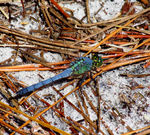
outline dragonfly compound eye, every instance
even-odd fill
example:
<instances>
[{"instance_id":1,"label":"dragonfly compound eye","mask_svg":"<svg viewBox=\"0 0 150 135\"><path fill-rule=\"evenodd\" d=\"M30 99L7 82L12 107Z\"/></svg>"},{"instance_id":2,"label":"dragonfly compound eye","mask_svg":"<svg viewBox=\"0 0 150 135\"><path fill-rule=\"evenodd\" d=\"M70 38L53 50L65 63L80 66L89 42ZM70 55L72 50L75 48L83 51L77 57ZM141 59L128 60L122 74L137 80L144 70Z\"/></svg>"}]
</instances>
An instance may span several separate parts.
<instances>
[{"instance_id":1,"label":"dragonfly compound eye","mask_svg":"<svg viewBox=\"0 0 150 135\"><path fill-rule=\"evenodd\" d=\"M95 55L92 57L93 62L93 66L96 67L100 67L102 65L103 59L102 60L101 56Z\"/></svg>"}]
</instances>

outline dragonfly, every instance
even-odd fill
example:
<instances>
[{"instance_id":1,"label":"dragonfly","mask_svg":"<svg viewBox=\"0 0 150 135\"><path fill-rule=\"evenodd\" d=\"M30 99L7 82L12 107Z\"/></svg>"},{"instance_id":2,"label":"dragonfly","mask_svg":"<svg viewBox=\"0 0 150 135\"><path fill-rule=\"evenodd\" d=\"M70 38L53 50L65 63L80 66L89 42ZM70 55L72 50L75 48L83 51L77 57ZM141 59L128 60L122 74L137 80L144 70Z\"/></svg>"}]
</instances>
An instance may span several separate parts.
<instances>
[{"instance_id":1,"label":"dragonfly","mask_svg":"<svg viewBox=\"0 0 150 135\"><path fill-rule=\"evenodd\" d=\"M22 90L17 91L16 95L20 97L32 92L44 86L48 86L46 85L51 84L61 79L73 76L78 76L86 73L92 70L95 70L96 68L101 66L103 61L104 60L100 57L102 56L94 55L93 54L92 59L91 59L87 57L80 57L75 60L76 61L71 62L70 67L65 70L59 74L53 77L48 79L32 85L28 87L24 88L20 89Z\"/></svg>"}]
</instances>

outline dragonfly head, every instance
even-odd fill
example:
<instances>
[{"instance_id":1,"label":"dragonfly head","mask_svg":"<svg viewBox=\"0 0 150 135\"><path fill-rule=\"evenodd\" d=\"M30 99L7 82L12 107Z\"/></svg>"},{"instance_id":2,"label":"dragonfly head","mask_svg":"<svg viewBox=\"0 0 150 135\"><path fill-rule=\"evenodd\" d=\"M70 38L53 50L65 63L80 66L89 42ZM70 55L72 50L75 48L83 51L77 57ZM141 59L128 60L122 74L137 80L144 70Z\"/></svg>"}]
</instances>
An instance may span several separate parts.
<instances>
[{"instance_id":1,"label":"dragonfly head","mask_svg":"<svg viewBox=\"0 0 150 135\"><path fill-rule=\"evenodd\" d=\"M103 62L103 60L101 56L98 56L98 54L94 54L92 57L93 63L93 68L96 68L101 66Z\"/></svg>"}]
</instances>

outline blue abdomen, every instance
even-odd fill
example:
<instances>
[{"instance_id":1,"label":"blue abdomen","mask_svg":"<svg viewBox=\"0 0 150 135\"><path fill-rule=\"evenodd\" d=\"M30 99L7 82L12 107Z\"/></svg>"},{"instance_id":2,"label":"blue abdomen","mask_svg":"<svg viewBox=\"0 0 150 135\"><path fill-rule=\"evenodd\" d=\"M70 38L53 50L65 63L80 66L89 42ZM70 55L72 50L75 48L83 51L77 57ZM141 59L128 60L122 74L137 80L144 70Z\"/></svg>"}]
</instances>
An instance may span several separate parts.
<instances>
[{"instance_id":1,"label":"blue abdomen","mask_svg":"<svg viewBox=\"0 0 150 135\"><path fill-rule=\"evenodd\" d=\"M36 91L35 90L40 88L44 86L52 83L58 80L68 77L72 74L72 70L73 69L69 68L65 70L61 73L53 77L46 80L40 82L36 84L34 84L28 87L24 88L20 90L16 93L18 96L22 96L30 92Z\"/></svg>"}]
</instances>

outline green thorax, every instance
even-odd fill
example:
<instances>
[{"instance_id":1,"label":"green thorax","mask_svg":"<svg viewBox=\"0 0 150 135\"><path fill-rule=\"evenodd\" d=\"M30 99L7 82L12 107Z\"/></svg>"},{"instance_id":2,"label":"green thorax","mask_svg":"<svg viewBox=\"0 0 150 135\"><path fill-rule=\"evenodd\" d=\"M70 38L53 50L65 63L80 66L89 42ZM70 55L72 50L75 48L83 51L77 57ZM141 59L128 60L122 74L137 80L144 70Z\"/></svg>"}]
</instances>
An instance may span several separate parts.
<instances>
[{"instance_id":1,"label":"green thorax","mask_svg":"<svg viewBox=\"0 0 150 135\"><path fill-rule=\"evenodd\" d=\"M101 66L103 61L101 57L97 55L95 55L91 58L93 59L91 59L87 57L81 57L79 58L75 61L71 63L72 74L74 75L78 75L83 74L91 70L95 69L100 66Z\"/></svg>"},{"instance_id":2,"label":"green thorax","mask_svg":"<svg viewBox=\"0 0 150 135\"><path fill-rule=\"evenodd\" d=\"M71 63L72 73L74 75L78 75L83 74L91 70L92 68L92 64L93 62L90 58L86 57L81 57L79 58L74 62Z\"/></svg>"}]
</instances>

